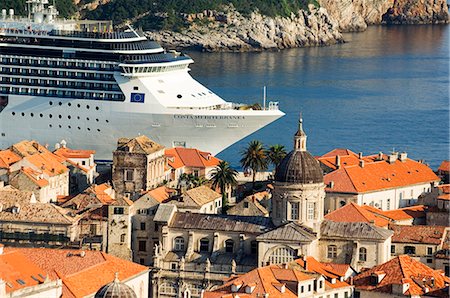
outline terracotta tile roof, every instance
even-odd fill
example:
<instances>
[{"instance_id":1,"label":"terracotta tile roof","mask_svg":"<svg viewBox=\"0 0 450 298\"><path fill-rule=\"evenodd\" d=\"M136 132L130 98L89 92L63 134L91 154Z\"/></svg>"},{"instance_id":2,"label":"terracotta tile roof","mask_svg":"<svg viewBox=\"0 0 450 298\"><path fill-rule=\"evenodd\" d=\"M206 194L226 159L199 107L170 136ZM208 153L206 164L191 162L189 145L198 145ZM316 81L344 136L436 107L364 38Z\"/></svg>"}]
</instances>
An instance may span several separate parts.
<instances>
[{"instance_id":1,"label":"terracotta tile roof","mask_svg":"<svg viewBox=\"0 0 450 298\"><path fill-rule=\"evenodd\" d=\"M400 209L390 210L384 211L374 207L365 205L361 207L376 215L380 215L394 221L405 220L419 218L425 218L425 211L427 207L423 205L419 205L401 208Z\"/></svg>"},{"instance_id":2,"label":"terracotta tile roof","mask_svg":"<svg viewBox=\"0 0 450 298\"><path fill-rule=\"evenodd\" d=\"M22 159L21 157L10 150L9 149L7 150L0 151L0 168L8 168L13 164L21 160Z\"/></svg>"},{"instance_id":3,"label":"terracotta tile roof","mask_svg":"<svg viewBox=\"0 0 450 298\"><path fill-rule=\"evenodd\" d=\"M441 200L450 201L450 194L448 193L444 194L443 194L437 197L438 200Z\"/></svg>"},{"instance_id":4,"label":"terracotta tile roof","mask_svg":"<svg viewBox=\"0 0 450 298\"><path fill-rule=\"evenodd\" d=\"M51 177L59 175L68 171L68 168L61 163L65 160L50 152L45 152L43 153L39 153L25 157L24 159L34 165L38 169L47 175Z\"/></svg>"},{"instance_id":5,"label":"terracotta tile roof","mask_svg":"<svg viewBox=\"0 0 450 298\"><path fill-rule=\"evenodd\" d=\"M364 193L424 183L436 182L440 180L429 167L424 164L408 159L402 161L398 160L392 163L385 161L378 161L364 164L364 167L357 165L343 167L324 176L324 183L327 185L326 192L353 193ZM333 188L330 188L332 181L334 184Z\"/></svg>"},{"instance_id":6,"label":"terracotta tile roof","mask_svg":"<svg viewBox=\"0 0 450 298\"><path fill-rule=\"evenodd\" d=\"M325 219L337 222L362 222L373 223L377 226L384 227L388 226L389 221L388 220L369 211L365 209L365 206L360 206L352 202L348 204L326 215L325 214Z\"/></svg>"},{"instance_id":7,"label":"terracotta tile roof","mask_svg":"<svg viewBox=\"0 0 450 298\"><path fill-rule=\"evenodd\" d=\"M438 169L438 171L445 172L450 172L450 160L443 160Z\"/></svg>"},{"instance_id":8,"label":"terracotta tile roof","mask_svg":"<svg viewBox=\"0 0 450 298\"><path fill-rule=\"evenodd\" d=\"M337 148L321 156L322 157L334 157L338 155L341 156L357 156L359 155L349 149L343 148Z\"/></svg>"},{"instance_id":9,"label":"terracotta tile roof","mask_svg":"<svg viewBox=\"0 0 450 298\"><path fill-rule=\"evenodd\" d=\"M142 153L147 155L154 153L164 149L164 146L157 143L146 136L142 135L132 139L125 138L121 138L118 140L117 151L123 151L135 153Z\"/></svg>"},{"instance_id":10,"label":"terracotta tile roof","mask_svg":"<svg viewBox=\"0 0 450 298\"><path fill-rule=\"evenodd\" d=\"M269 297L297 297L297 282L315 279L317 276L313 274L309 274L293 269L286 269L275 265L258 268L235 278L227 282L213 291L212 291L203 297L219 297L223 298L228 297L234 297L231 295L239 295L239 297L262 297L266 294L269 294ZM279 284L286 284L287 281L295 281L295 288L289 286L290 283L285 286L285 292L281 293L279 289ZM241 286L235 294L230 290L233 284ZM246 294L246 286L250 286L254 288L251 294ZM211 294L216 293L217 295Z\"/></svg>"},{"instance_id":11,"label":"terracotta tile roof","mask_svg":"<svg viewBox=\"0 0 450 298\"><path fill-rule=\"evenodd\" d=\"M325 262L322 262L323 265L327 267L325 268L331 268L331 270L340 276L345 276L348 270L353 270L349 264L341 264Z\"/></svg>"},{"instance_id":12,"label":"terracotta tile roof","mask_svg":"<svg viewBox=\"0 0 450 298\"><path fill-rule=\"evenodd\" d=\"M213 167L219 164L221 160L211 155L210 153L201 151L197 149L191 148L176 147L174 148L166 149L165 154L168 158L168 165L173 168L176 169L180 168L184 166L188 167L197 168Z\"/></svg>"},{"instance_id":13,"label":"terracotta tile roof","mask_svg":"<svg viewBox=\"0 0 450 298\"><path fill-rule=\"evenodd\" d=\"M346 287L350 287L350 284L342 280L345 275L346 271L341 274L331 266L328 264L319 262L313 257L307 257L304 259L298 259L293 262L298 263L304 270L322 275L326 278L326 286L333 289ZM350 265L342 264L344 266L348 269ZM335 279L334 282L331 280ZM306 260L306 265L305 263Z\"/></svg>"},{"instance_id":14,"label":"terracotta tile roof","mask_svg":"<svg viewBox=\"0 0 450 298\"><path fill-rule=\"evenodd\" d=\"M113 204L116 200L112 196L108 194L108 190L112 190L112 188L109 184L105 183L100 185L93 185L86 189L83 193L79 194L72 198L66 201L61 206L65 208L68 207L73 208L77 210L82 210L97 205L109 205Z\"/></svg>"},{"instance_id":15,"label":"terracotta tile roof","mask_svg":"<svg viewBox=\"0 0 450 298\"><path fill-rule=\"evenodd\" d=\"M406 255L401 255L387 262L372 268L361 273L354 277L354 284L357 289L393 294L392 289L393 285L400 285L406 282L409 282L409 288L405 293L406 296L413 295L426 295L423 288L426 287L429 289L430 293L442 289L446 287L445 283L450 283L450 278L445 276L442 271L434 270L422 263ZM373 284L371 276L380 270L386 274L378 284ZM434 280L434 286L432 286L432 277Z\"/></svg>"},{"instance_id":16,"label":"terracotta tile roof","mask_svg":"<svg viewBox=\"0 0 450 298\"><path fill-rule=\"evenodd\" d=\"M45 279L47 274L44 270L33 263L31 263L27 257L19 251L10 251L6 250L4 253L0 254L0 280L6 281L6 294L20 289L41 284ZM49 278L52 280L56 280L58 278Z\"/></svg>"},{"instance_id":17,"label":"terracotta tile roof","mask_svg":"<svg viewBox=\"0 0 450 298\"><path fill-rule=\"evenodd\" d=\"M16 190L8 190L2 189L0 192L0 202L2 205L2 211L0 211L0 221L21 222L47 223L64 224L69 225L74 223L78 219L67 215L67 211L55 205L48 203L42 203L36 202L31 192L27 192Z\"/></svg>"},{"instance_id":18,"label":"terracotta tile roof","mask_svg":"<svg viewBox=\"0 0 450 298\"><path fill-rule=\"evenodd\" d=\"M446 227L444 226L434 226L416 225L412 226L400 225L390 225L390 229L395 232L392 237L392 243L413 243L428 244L439 245L442 243L444 234Z\"/></svg>"},{"instance_id":19,"label":"terracotta tile roof","mask_svg":"<svg viewBox=\"0 0 450 298\"><path fill-rule=\"evenodd\" d=\"M50 151L43 146L41 145L37 142L33 140L32 141L26 140L24 140L20 142L15 144L10 147L10 150L19 155L19 156L23 158L29 156L30 156L41 153L50 153Z\"/></svg>"},{"instance_id":20,"label":"terracotta tile roof","mask_svg":"<svg viewBox=\"0 0 450 298\"><path fill-rule=\"evenodd\" d=\"M92 154L93 155L95 154L95 150L76 150L65 147L62 147L52 152L56 155L66 158L78 158L83 159L90 158Z\"/></svg>"},{"instance_id":21,"label":"terracotta tile roof","mask_svg":"<svg viewBox=\"0 0 450 298\"><path fill-rule=\"evenodd\" d=\"M113 280L115 272L118 272L120 280L127 280L136 276L147 272L148 268L144 266L112 256L102 252L59 249L33 248L14 248L5 248L6 253L19 252L27 258L29 262L43 269L53 279L60 278L63 283L63 298L74 297L83 297L94 294L99 288Z\"/></svg>"},{"instance_id":22,"label":"terracotta tile roof","mask_svg":"<svg viewBox=\"0 0 450 298\"><path fill-rule=\"evenodd\" d=\"M442 184L437 186L439 189L440 191L441 189L442 193L450 193L450 184Z\"/></svg>"},{"instance_id":23,"label":"terracotta tile roof","mask_svg":"<svg viewBox=\"0 0 450 298\"><path fill-rule=\"evenodd\" d=\"M166 200L170 198L170 197L176 190L169 188L165 186L161 186L161 187L156 188L147 192L146 193L150 196L157 201L161 203Z\"/></svg>"},{"instance_id":24,"label":"terracotta tile roof","mask_svg":"<svg viewBox=\"0 0 450 298\"><path fill-rule=\"evenodd\" d=\"M30 168L26 167L25 168L21 168L20 172L27 176L32 182L41 188L47 186L49 183L50 182L46 179L42 177L42 174Z\"/></svg>"},{"instance_id":25,"label":"terracotta tile roof","mask_svg":"<svg viewBox=\"0 0 450 298\"><path fill-rule=\"evenodd\" d=\"M202 206L215 200L222 197L221 196L221 195L210 188L204 185L198 187L190 189L185 192L184 196L187 196L200 206Z\"/></svg>"}]
</instances>

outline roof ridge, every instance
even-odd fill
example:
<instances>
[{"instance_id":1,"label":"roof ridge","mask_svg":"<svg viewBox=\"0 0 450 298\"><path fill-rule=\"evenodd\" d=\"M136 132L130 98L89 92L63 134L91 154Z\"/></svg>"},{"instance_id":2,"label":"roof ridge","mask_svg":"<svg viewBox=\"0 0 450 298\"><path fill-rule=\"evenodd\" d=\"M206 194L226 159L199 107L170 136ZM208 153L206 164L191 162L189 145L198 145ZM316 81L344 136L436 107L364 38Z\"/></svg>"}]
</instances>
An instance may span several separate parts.
<instances>
[{"instance_id":1,"label":"roof ridge","mask_svg":"<svg viewBox=\"0 0 450 298\"><path fill-rule=\"evenodd\" d=\"M350 181L350 182L353 187L353 188L356 192L360 192L360 191L355 185L352 178L350 176L349 172L347 171L347 167L343 167L342 169L344 170L347 176Z\"/></svg>"}]
</instances>

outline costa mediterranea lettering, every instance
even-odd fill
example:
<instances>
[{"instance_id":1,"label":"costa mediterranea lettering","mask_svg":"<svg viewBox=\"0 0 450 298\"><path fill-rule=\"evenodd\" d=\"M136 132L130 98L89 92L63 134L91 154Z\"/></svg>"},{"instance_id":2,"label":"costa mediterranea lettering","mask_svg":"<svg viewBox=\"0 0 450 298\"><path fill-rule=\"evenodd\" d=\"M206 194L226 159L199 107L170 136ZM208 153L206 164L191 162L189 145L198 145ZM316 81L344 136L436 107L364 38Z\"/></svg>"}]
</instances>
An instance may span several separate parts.
<instances>
[{"instance_id":1,"label":"costa mediterranea lettering","mask_svg":"<svg viewBox=\"0 0 450 298\"><path fill-rule=\"evenodd\" d=\"M235 120L241 120L245 119L245 116L235 116L231 115L227 116L215 116L197 115L173 115L174 119L195 119L214 120L226 120L230 119Z\"/></svg>"}]
</instances>

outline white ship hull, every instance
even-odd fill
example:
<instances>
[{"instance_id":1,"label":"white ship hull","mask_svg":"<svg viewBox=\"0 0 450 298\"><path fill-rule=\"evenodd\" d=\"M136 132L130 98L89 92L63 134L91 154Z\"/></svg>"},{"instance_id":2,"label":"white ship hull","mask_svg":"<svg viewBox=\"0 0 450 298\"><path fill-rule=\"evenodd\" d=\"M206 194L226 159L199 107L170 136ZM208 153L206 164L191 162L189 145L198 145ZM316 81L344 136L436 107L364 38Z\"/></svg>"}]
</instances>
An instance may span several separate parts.
<instances>
[{"instance_id":1,"label":"white ship hull","mask_svg":"<svg viewBox=\"0 0 450 298\"><path fill-rule=\"evenodd\" d=\"M96 149L96 160L111 160L118 137L133 137L139 135L146 135L166 147L183 146L196 148L216 154L231 145L284 115L280 110L255 111L251 110L218 110L164 109L160 107L157 111L151 112L152 105L141 104L128 102L118 102L98 101L10 95L8 105L0 114L0 147L5 148L24 139L34 139L53 148L56 143L65 140L71 148Z\"/></svg>"}]
</instances>

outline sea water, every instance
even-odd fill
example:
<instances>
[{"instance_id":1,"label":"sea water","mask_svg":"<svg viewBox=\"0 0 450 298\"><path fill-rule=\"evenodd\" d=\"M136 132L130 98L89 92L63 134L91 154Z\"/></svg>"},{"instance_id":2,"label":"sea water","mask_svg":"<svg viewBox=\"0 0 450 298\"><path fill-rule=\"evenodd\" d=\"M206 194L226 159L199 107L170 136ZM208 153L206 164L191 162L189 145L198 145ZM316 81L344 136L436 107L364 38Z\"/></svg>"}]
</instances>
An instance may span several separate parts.
<instances>
[{"instance_id":1,"label":"sea water","mask_svg":"<svg viewBox=\"0 0 450 298\"><path fill-rule=\"evenodd\" d=\"M193 77L228 101L251 104L257 102L262 104L262 86L267 86L267 100L276 101L287 115L221 152L218 156L239 169L240 153L250 140L261 140L265 145L283 144L289 152L293 147L293 138L300 112L303 116L304 129L308 136L307 148L314 155L321 155L335 148L347 148L357 153L374 154L379 152L406 151L411 158L425 160L433 169L437 168L442 160L449 158L449 25L420 25L416 26L370 26L365 32L344 34L346 43L324 47L304 48L254 53L189 53L196 62L191 66Z\"/></svg>"}]
</instances>

